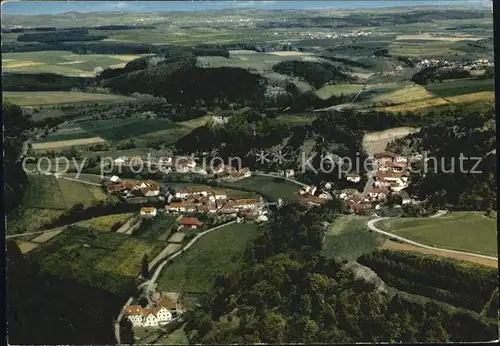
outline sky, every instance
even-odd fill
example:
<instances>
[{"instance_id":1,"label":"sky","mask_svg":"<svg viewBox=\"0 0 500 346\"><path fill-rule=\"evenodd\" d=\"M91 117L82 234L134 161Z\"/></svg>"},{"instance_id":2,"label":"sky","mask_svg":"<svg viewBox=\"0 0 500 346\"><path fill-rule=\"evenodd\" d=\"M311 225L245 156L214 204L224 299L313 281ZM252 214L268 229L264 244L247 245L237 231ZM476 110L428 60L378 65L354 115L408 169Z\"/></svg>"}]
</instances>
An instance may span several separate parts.
<instances>
[{"instance_id":1,"label":"sky","mask_svg":"<svg viewBox=\"0 0 500 346\"><path fill-rule=\"evenodd\" d=\"M181 11L194 11L228 9L246 8L269 9L301 9L305 10L332 9L376 8L402 6L465 5L489 6L491 2L487 0L390 0L355 1L350 0L340 1L245 1L238 0L216 1L205 0L185 1L18 1L11 0L2 3L2 14L13 14L17 15L24 14L28 15L45 14L58 14L72 11L85 13L92 12L115 11L143 13L148 12Z\"/></svg>"}]
</instances>

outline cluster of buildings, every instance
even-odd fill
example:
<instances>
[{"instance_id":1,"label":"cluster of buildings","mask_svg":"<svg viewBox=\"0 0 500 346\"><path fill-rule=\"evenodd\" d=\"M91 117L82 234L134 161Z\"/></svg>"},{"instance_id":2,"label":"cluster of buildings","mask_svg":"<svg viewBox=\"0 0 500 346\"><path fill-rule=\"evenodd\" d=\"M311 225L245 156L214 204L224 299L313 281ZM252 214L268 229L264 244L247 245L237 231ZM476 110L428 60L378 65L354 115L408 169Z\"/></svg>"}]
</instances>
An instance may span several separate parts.
<instances>
[{"instance_id":1,"label":"cluster of buildings","mask_svg":"<svg viewBox=\"0 0 500 346\"><path fill-rule=\"evenodd\" d=\"M133 327L157 327L165 325L173 321L175 318L183 313L183 309L179 302L175 302L166 296L161 298L161 300L150 307L143 308L141 305L130 305L125 308L124 312L124 316L131 322Z\"/></svg>"},{"instance_id":2,"label":"cluster of buildings","mask_svg":"<svg viewBox=\"0 0 500 346\"><path fill-rule=\"evenodd\" d=\"M327 183L323 189L320 189L315 186L311 186L307 185L297 191L298 196L302 202L310 206L318 206L324 204L333 199L333 197L329 191L326 190L331 189L331 184Z\"/></svg>"},{"instance_id":3,"label":"cluster of buildings","mask_svg":"<svg viewBox=\"0 0 500 346\"><path fill-rule=\"evenodd\" d=\"M267 221L266 213L267 215L266 205L262 199L242 198L230 198L225 190L212 189L211 187L187 187L175 190L174 199L166 205L165 209L167 213L177 214L180 213L203 214L208 213L219 215L225 215L234 217L239 216L243 217L249 220L262 221Z\"/></svg>"},{"instance_id":4,"label":"cluster of buildings","mask_svg":"<svg viewBox=\"0 0 500 346\"><path fill-rule=\"evenodd\" d=\"M494 66L494 62L492 62L487 59L479 59L471 61L460 62L456 62L444 60L434 59L422 59L416 63L416 67L422 68L431 67L456 68L462 68L465 70L483 69L484 68Z\"/></svg>"},{"instance_id":5,"label":"cluster of buildings","mask_svg":"<svg viewBox=\"0 0 500 346\"><path fill-rule=\"evenodd\" d=\"M311 32L303 33L302 32L301 37L311 39L332 39L341 38L354 37L371 36L373 32L369 31L356 31L352 32L344 32L340 33L330 32L326 33L324 32Z\"/></svg>"},{"instance_id":6,"label":"cluster of buildings","mask_svg":"<svg viewBox=\"0 0 500 346\"><path fill-rule=\"evenodd\" d=\"M189 156L165 157L154 157L150 156L144 157L139 156L129 157L124 156L114 159L113 163L117 166L124 166L133 167L140 166L154 168L158 169L161 172L167 174L172 172L181 173L195 173L203 175L212 175L224 181L236 181L252 176L251 170L247 167L238 169L229 165L222 164L211 167L202 167L207 165L199 166L194 158Z\"/></svg>"},{"instance_id":7,"label":"cluster of buildings","mask_svg":"<svg viewBox=\"0 0 500 346\"><path fill-rule=\"evenodd\" d=\"M120 195L120 196L125 198L138 197L156 197L160 195L160 185L155 182L151 180L136 181L134 180L124 180L116 176L112 176L109 181L104 184L107 193Z\"/></svg>"},{"instance_id":8,"label":"cluster of buildings","mask_svg":"<svg viewBox=\"0 0 500 346\"><path fill-rule=\"evenodd\" d=\"M348 204L350 211L356 213L364 209L376 209L380 202L384 202L390 194L397 194L401 196L402 204L411 203L411 199L408 194L404 189L408 187L409 182L408 171L409 159L403 156L389 152L382 152L374 155L376 169L372 177L371 183L366 190L361 196L354 196L348 199Z\"/></svg>"}]
</instances>

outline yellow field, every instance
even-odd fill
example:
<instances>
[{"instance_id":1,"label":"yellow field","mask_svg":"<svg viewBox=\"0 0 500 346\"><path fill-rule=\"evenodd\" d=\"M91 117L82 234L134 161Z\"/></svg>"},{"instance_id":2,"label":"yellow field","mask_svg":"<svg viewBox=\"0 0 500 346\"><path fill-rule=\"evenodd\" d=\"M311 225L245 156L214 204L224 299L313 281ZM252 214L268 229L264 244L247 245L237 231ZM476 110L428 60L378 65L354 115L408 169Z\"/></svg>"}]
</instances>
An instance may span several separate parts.
<instances>
[{"instance_id":1,"label":"yellow field","mask_svg":"<svg viewBox=\"0 0 500 346\"><path fill-rule=\"evenodd\" d=\"M381 108L381 110L392 112L403 112L417 110L425 109L425 108L438 106L448 104L448 102L441 98L432 98L430 99L420 100L412 102L409 102L392 106Z\"/></svg>"},{"instance_id":2,"label":"yellow field","mask_svg":"<svg viewBox=\"0 0 500 346\"><path fill-rule=\"evenodd\" d=\"M495 92L491 91L485 91L487 92L482 92L472 93L448 97L447 100L452 103L477 102L475 101L495 101Z\"/></svg>"},{"instance_id":3,"label":"yellow field","mask_svg":"<svg viewBox=\"0 0 500 346\"><path fill-rule=\"evenodd\" d=\"M121 214L109 215L101 217L98 217L78 223L80 226L92 229L103 232L110 232L111 227L115 224L119 222L124 223L132 217L134 213L123 213Z\"/></svg>"},{"instance_id":4,"label":"yellow field","mask_svg":"<svg viewBox=\"0 0 500 346\"><path fill-rule=\"evenodd\" d=\"M397 36L396 41L405 40L416 40L439 41L443 41L454 42L468 40L473 40L475 41L480 39L480 38L473 36L468 35L446 36L437 36L431 35L428 33L423 33L425 34L402 35Z\"/></svg>"},{"instance_id":5,"label":"yellow field","mask_svg":"<svg viewBox=\"0 0 500 346\"><path fill-rule=\"evenodd\" d=\"M102 54L85 54L83 55L70 53L62 51L38 51L36 52L10 53L3 54L4 59L2 59L4 71L10 72L54 73L69 76L91 77L95 76L97 71L104 68L122 66L128 62L142 56L143 55L124 55Z\"/></svg>"},{"instance_id":6,"label":"yellow field","mask_svg":"<svg viewBox=\"0 0 500 346\"><path fill-rule=\"evenodd\" d=\"M375 96L370 99L373 103L382 102L391 102L397 104L399 104L435 98L435 96L423 87L419 85L411 85L394 91Z\"/></svg>"},{"instance_id":7,"label":"yellow field","mask_svg":"<svg viewBox=\"0 0 500 346\"><path fill-rule=\"evenodd\" d=\"M28 242L24 242L20 241L21 242L17 242L17 244L22 254L25 254L29 252L38 247L38 245L33 243Z\"/></svg>"},{"instance_id":8,"label":"yellow field","mask_svg":"<svg viewBox=\"0 0 500 346\"><path fill-rule=\"evenodd\" d=\"M58 235L64 231L64 229L59 229L52 231L43 233L39 236L31 240L31 242L40 243L44 243Z\"/></svg>"},{"instance_id":9,"label":"yellow field","mask_svg":"<svg viewBox=\"0 0 500 346\"><path fill-rule=\"evenodd\" d=\"M8 69L18 68L30 66L34 66L41 65L41 63L33 61L19 61L11 60L8 62L6 64L4 60L3 64L3 68Z\"/></svg>"},{"instance_id":10,"label":"yellow field","mask_svg":"<svg viewBox=\"0 0 500 346\"><path fill-rule=\"evenodd\" d=\"M311 53L302 52L292 51L277 51L273 52L269 52L269 54L271 54L281 56L304 56L311 55Z\"/></svg>"},{"instance_id":11,"label":"yellow field","mask_svg":"<svg viewBox=\"0 0 500 346\"><path fill-rule=\"evenodd\" d=\"M4 100L20 106L33 106L70 103L83 102L97 102L101 101L128 100L132 100L132 98L124 96L111 94L87 93L83 92L47 91L39 91L35 92L4 92L3 94Z\"/></svg>"},{"instance_id":12,"label":"yellow field","mask_svg":"<svg viewBox=\"0 0 500 346\"><path fill-rule=\"evenodd\" d=\"M211 116L209 115L207 115L200 118L196 118L191 120L180 122L180 124L189 128L193 128L192 129L202 126L206 124L211 120Z\"/></svg>"},{"instance_id":13,"label":"yellow field","mask_svg":"<svg viewBox=\"0 0 500 346\"><path fill-rule=\"evenodd\" d=\"M88 138L71 140L59 141L40 143L35 143L31 145L34 150L43 150L67 147L86 145L92 144L101 143L105 142L105 140L99 137L91 137L93 138Z\"/></svg>"}]
</instances>

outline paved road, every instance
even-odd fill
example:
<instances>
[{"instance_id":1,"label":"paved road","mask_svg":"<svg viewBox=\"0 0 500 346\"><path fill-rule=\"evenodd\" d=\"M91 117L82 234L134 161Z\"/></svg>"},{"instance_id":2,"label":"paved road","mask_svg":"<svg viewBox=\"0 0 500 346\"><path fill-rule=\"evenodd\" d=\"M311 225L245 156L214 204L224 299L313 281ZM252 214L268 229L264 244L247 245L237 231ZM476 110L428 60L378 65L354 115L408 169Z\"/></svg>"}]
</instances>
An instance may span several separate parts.
<instances>
[{"instance_id":1,"label":"paved road","mask_svg":"<svg viewBox=\"0 0 500 346\"><path fill-rule=\"evenodd\" d=\"M439 248L433 247L420 243L416 242L388 232L382 230L374 225L379 221L391 219L389 216L384 218L378 218L369 220L367 224L368 228L373 231L381 234L401 241L412 245L428 249L451 253L466 255L470 256L498 261L498 258L496 257L489 256L472 253L453 250ZM436 214L435 214L434 217L441 216Z\"/></svg>"}]
</instances>

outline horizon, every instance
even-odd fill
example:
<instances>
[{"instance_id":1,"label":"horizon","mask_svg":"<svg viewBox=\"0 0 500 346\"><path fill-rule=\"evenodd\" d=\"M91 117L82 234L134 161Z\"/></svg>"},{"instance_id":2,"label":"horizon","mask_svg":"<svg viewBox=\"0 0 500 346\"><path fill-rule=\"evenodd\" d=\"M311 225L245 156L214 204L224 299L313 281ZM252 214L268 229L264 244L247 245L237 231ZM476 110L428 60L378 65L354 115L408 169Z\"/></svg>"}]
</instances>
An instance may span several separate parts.
<instances>
[{"instance_id":1,"label":"horizon","mask_svg":"<svg viewBox=\"0 0 500 346\"><path fill-rule=\"evenodd\" d=\"M2 15L24 15L28 16L45 15L61 15L69 13L125 13L186 12L251 9L260 10L303 10L308 11L326 9L339 10L371 9L405 7L443 7L452 6L486 8L493 4L490 0L409 0L333 1L243 1L239 0L213 1L192 0L190 1L77 1L73 2L65 1L10 1L2 3Z\"/></svg>"}]
</instances>

